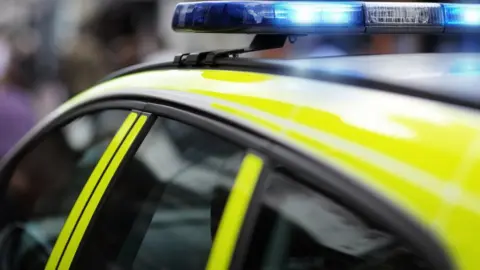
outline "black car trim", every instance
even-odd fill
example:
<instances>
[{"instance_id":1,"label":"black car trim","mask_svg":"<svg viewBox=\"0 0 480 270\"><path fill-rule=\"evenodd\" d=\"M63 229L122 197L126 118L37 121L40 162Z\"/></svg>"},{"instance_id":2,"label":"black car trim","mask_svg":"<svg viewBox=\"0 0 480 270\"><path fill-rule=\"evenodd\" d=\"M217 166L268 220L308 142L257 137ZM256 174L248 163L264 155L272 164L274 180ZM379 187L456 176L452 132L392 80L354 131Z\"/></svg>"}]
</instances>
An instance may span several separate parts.
<instances>
[{"instance_id":1,"label":"black car trim","mask_svg":"<svg viewBox=\"0 0 480 270\"><path fill-rule=\"evenodd\" d=\"M452 95L435 93L431 92L427 89L423 89L404 86L397 84L346 74L332 73L324 71L308 69L300 70L294 67L277 63L255 61L255 59L221 59L217 60L217 65L209 66L195 66L179 67L173 63L155 63L141 64L126 68L113 73L98 82L103 83L111 80L141 72L160 70L224 70L253 72L303 78L352 86L368 88L374 90L393 93L425 99L449 104L478 109L480 109L480 100L472 100L471 98L458 96L456 91L452 91Z\"/></svg>"},{"instance_id":2,"label":"black car trim","mask_svg":"<svg viewBox=\"0 0 480 270\"><path fill-rule=\"evenodd\" d=\"M238 125L231 125L223 123L221 118L198 110L183 108L179 109L172 104L164 105L149 103L147 103L144 109L147 112L153 113L163 117L170 118L206 131L210 132L226 139L243 147L258 149L265 152L270 146L269 140L259 137L258 134L252 134L242 131L241 133Z\"/></svg>"}]
</instances>

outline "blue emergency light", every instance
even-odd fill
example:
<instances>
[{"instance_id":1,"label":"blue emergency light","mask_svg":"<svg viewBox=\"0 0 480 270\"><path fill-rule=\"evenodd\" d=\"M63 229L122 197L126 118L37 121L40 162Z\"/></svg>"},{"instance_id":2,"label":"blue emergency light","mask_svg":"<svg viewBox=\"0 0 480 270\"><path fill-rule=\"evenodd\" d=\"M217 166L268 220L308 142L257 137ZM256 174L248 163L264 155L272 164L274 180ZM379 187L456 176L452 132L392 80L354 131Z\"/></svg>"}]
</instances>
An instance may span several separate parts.
<instances>
[{"instance_id":1,"label":"blue emergency light","mask_svg":"<svg viewBox=\"0 0 480 270\"><path fill-rule=\"evenodd\" d=\"M211 2L192 2L180 3L176 7L172 23L173 30L181 32L237 33L264 34L280 34L297 35L323 33L433 33L475 31L480 31L480 5L470 4L414 3L382 2L340 2L330 1L326 2L318 1L307 2L287 1L213 1Z\"/></svg>"}]
</instances>

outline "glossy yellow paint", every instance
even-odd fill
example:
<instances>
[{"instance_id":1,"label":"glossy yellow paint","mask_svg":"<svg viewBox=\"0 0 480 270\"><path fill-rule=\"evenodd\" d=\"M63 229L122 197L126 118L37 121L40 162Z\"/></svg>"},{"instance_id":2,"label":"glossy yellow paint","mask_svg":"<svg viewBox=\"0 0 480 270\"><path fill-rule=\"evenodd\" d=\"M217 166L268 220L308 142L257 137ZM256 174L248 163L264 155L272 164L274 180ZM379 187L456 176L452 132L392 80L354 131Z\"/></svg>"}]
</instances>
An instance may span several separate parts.
<instances>
[{"instance_id":1,"label":"glossy yellow paint","mask_svg":"<svg viewBox=\"0 0 480 270\"><path fill-rule=\"evenodd\" d=\"M202 72L202 75L205 79L223 81L228 80L229 82L248 83L255 83L267 81L271 78L269 74L251 73L252 72L247 73L243 76L236 76L239 75L235 72L218 70L206 70Z\"/></svg>"},{"instance_id":2,"label":"glossy yellow paint","mask_svg":"<svg viewBox=\"0 0 480 270\"><path fill-rule=\"evenodd\" d=\"M77 223L81 216L83 211L89 200L92 193L95 189L100 178L120 145L128 132L135 122L139 114L131 112L127 117L110 143L90 176L76 201L58 237L50 256L45 269L51 270L56 269L60 259L68 243Z\"/></svg>"},{"instance_id":3,"label":"glossy yellow paint","mask_svg":"<svg viewBox=\"0 0 480 270\"><path fill-rule=\"evenodd\" d=\"M245 156L236 179L225 208L224 214L221 220L215 240L213 244L211 254L207 266L207 270L225 270L229 269L232 256L235 248L248 206L251 200L252 195L263 167L263 160L258 156L249 153Z\"/></svg>"},{"instance_id":4,"label":"glossy yellow paint","mask_svg":"<svg viewBox=\"0 0 480 270\"><path fill-rule=\"evenodd\" d=\"M452 252L456 258L459 258L458 263L461 269L480 269L480 260L478 254L477 242L479 238L479 234L478 229L480 225L480 161L479 152L480 154L480 137L477 141L473 142L467 155L471 155L471 158L466 158L459 171L462 181L456 185L449 188L450 196L449 201L445 203L446 206L439 221L439 227L444 235L448 236L452 243Z\"/></svg>"},{"instance_id":5,"label":"glossy yellow paint","mask_svg":"<svg viewBox=\"0 0 480 270\"><path fill-rule=\"evenodd\" d=\"M454 256L455 262L465 270L480 270L476 257L472 252L476 249L475 244L480 241L480 233L471 230L469 225L452 219L480 221L480 211L471 210L480 192L480 187L473 179L480 177L478 170L470 169L466 164L477 164L480 152L469 152L480 137L480 112L407 96L298 78L245 72L202 70L170 70L146 72L123 77L100 85L77 98L75 102L108 91L117 91L121 89L155 89L191 93L192 98L210 99L209 108L247 123L336 167L355 176L362 182L405 209L436 234ZM472 194L466 202L452 201L452 196L458 190L462 190L462 194Z\"/></svg>"},{"instance_id":6,"label":"glossy yellow paint","mask_svg":"<svg viewBox=\"0 0 480 270\"><path fill-rule=\"evenodd\" d=\"M59 269L69 269L86 230L101 199L120 164L135 139L146 122L148 116L140 115L121 145L118 149L109 166L96 186L92 195L85 208L81 217L76 226L59 264Z\"/></svg>"}]
</instances>

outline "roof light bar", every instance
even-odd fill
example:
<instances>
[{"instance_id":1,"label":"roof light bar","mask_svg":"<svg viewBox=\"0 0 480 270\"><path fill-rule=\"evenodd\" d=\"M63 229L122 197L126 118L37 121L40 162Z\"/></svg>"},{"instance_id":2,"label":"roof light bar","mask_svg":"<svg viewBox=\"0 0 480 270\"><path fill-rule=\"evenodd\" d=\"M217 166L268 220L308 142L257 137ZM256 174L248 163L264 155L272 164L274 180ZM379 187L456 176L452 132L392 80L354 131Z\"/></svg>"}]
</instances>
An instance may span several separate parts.
<instances>
[{"instance_id":1,"label":"roof light bar","mask_svg":"<svg viewBox=\"0 0 480 270\"><path fill-rule=\"evenodd\" d=\"M327 2L251 1L214 1L210 2L192 2L180 3L176 7L171 27L176 31L185 32L232 33L270 34L297 34L334 33L433 33L473 31L480 31L480 5L470 4L407 3L387 2L339 2L331 1Z\"/></svg>"},{"instance_id":2,"label":"roof light bar","mask_svg":"<svg viewBox=\"0 0 480 270\"><path fill-rule=\"evenodd\" d=\"M474 31L480 29L480 5L470 4L445 4L443 5L445 16L445 23L447 30L452 31L466 32L467 31L472 30Z\"/></svg>"}]
</instances>

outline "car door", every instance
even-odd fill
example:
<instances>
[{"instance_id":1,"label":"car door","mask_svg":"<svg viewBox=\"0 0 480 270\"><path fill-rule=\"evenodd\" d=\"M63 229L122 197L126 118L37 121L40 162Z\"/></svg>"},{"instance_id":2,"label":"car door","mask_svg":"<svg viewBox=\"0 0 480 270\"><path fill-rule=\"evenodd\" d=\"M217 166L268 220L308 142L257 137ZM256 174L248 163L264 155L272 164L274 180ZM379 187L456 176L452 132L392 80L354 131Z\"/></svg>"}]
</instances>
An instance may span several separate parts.
<instances>
[{"instance_id":1,"label":"car door","mask_svg":"<svg viewBox=\"0 0 480 270\"><path fill-rule=\"evenodd\" d=\"M81 243L78 245L70 264L63 264L65 268L80 269L228 269L251 197L264 165L261 155L251 151L250 147L254 141L259 142L254 136L248 135L205 117L169 107L152 105L147 107L154 114L145 122L149 128L148 132L139 136L111 176L109 184L103 190L97 189L94 195L101 199L92 217Z\"/></svg>"},{"instance_id":2,"label":"car door","mask_svg":"<svg viewBox=\"0 0 480 270\"><path fill-rule=\"evenodd\" d=\"M55 114L32 130L2 162L0 173L0 262L0 268L5 270L26 269L56 269L61 259L65 254L65 248L72 239L72 234L98 182L120 146L125 140L142 115L131 110L128 104L101 102L95 104L79 106L71 110Z\"/></svg>"}]
</instances>

